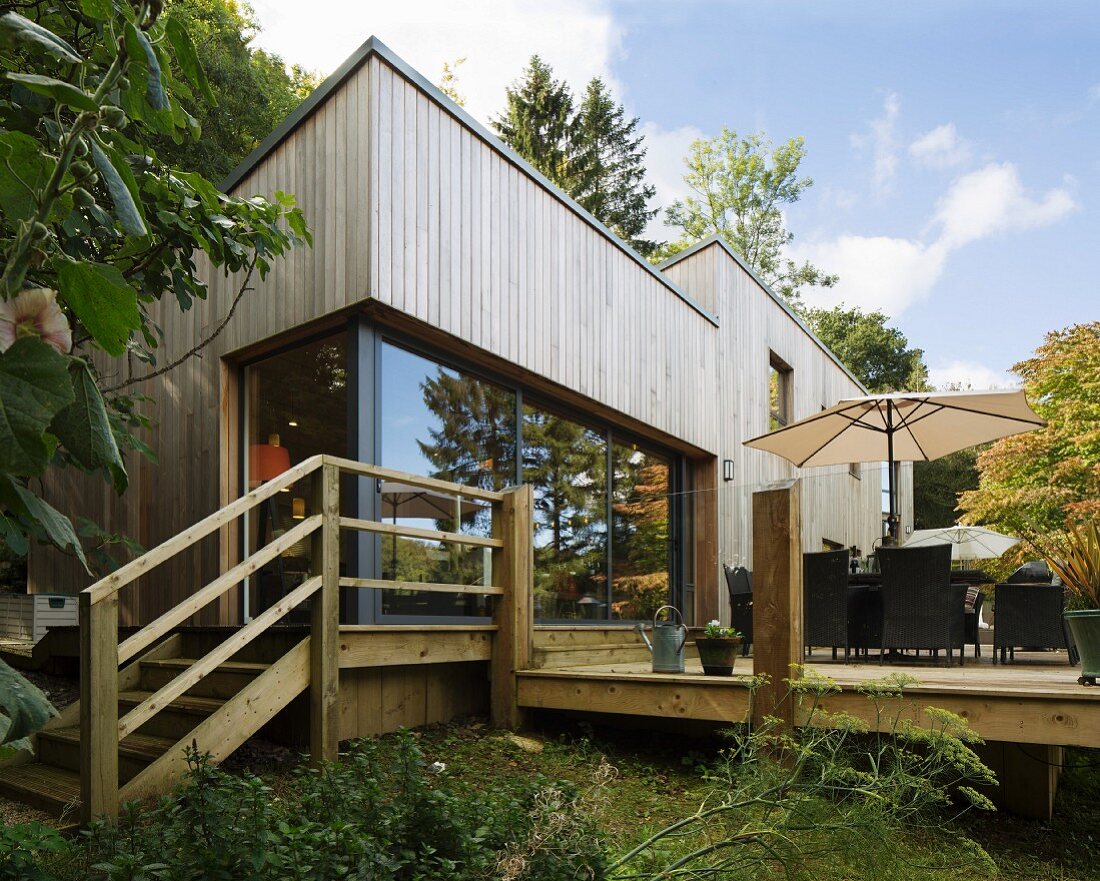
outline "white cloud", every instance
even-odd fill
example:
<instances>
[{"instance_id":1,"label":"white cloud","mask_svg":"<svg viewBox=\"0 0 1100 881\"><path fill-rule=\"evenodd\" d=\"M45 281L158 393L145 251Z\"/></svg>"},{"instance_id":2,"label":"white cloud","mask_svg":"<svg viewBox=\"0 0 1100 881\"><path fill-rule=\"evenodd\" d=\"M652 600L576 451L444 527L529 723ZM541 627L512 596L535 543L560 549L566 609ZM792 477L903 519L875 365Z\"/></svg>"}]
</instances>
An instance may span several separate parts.
<instances>
[{"instance_id":1,"label":"white cloud","mask_svg":"<svg viewBox=\"0 0 1100 881\"><path fill-rule=\"evenodd\" d=\"M309 4L289 3L284 0L252 0L262 29L255 42L285 60L329 74L373 33L432 82L438 81L443 64L465 56L467 60L458 71L458 90L467 100L467 109L483 123L502 109L505 87L517 78L533 53L541 54L559 76L579 91L592 76L602 76L622 100L622 90L610 74L611 62L621 51L622 33L603 0L560 0L552 4L537 4L519 0L469 0L463 3L429 0L401 3L365 3L348 0L313 0Z\"/></svg>"},{"instance_id":2,"label":"white cloud","mask_svg":"<svg viewBox=\"0 0 1100 881\"><path fill-rule=\"evenodd\" d=\"M683 179L685 171L684 159L692 142L705 137L704 132L693 126L684 126L669 130L664 129L652 122L642 124L641 132L645 139L644 144L647 149L646 161L648 182L656 187L656 195L650 206L660 206L661 212L651 221L647 234L662 239L676 236L676 231L664 224L663 209L689 194L689 189Z\"/></svg>"},{"instance_id":3,"label":"white cloud","mask_svg":"<svg viewBox=\"0 0 1100 881\"><path fill-rule=\"evenodd\" d=\"M898 142L895 132L897 121L900 115L900 99L897 93L889 92L884 99L882 115L869 123L870 135L854 134L850 137L851 144L858 149L862 149L870 143L873 153L873 171L872 180L876 191L884 193L889 191L896 173L898 164Z\"/></svg>"},{"instance_id":4,"label":"white cloud","mask_svg":"<svg viewBox=\"0 0 1100 881\"><path fill-rule=\"evenodd\" d=\"M940 169L959 165L968 161L972 153L970 144L959 136L953 123L947 123L930 130L915 140L909 147L909 153L917 162L928 167Z\"/></svg>"},{"instance_id":5,"label":"white cloud","mask_svg":"<svg viewBox=\"0 0 1100 881\"><path fill-rule=\"evenodd\" d=\"M955 180L938 203L933 221L941 226L940 240L951 249L1001 232L1020 231L1046 226L1063 218L1076 209L1077 205L1069 192L1061 188L1053 189L1034 199L1025 190L1016 167L1008 162L990 164Z\"/></svg>"},{"instance_id":6,"label":"white cloud","mask_svg":"<svg viewBox=\"0 0 1100 881\"><path fill-rule=\"evenodd\" d=\"M833 238L799 243L789 249L789 256L799 261L807 259L825 271L840 275L837 286L803 293L810 306L830 306L842 302L865 309L881 309L894 318L929 295L941 275L951 254L969 243L1002 233L1024 231L1056 223L1078 207L1068 189L1056 188L1034 198L1023 187L1017 168L1010 163L994 163L956 179L938 201L928 229L936 235L929 239L844 234Z\"/></svg>"},{"instance_id":7,"label":"white cloud","mask_svg":"<svg viewBox=\"0 0 1100 881\"><path fill-rule=\"evenodd\" d=\"M947 387L970 388L976 390L1017 387L1019 383L1019 379L1010 374L977 362L961 360L954 360L945 364L929 367L929 381L935 388L942 389Z\"/></svg>"},{"instance_id":8,"label":"white cloud","mask_svg":"<svg viewBox=\"0 0 1100 881\"><path fill-rule=\"evenodd\" d=\"M797 245L789 250L789 256L799 261L807 260L826 271L838 274L840 281L833 288L815 288L804 291L803 295L808 305L826 307L844 303L866 310L881 309L894 316L927 296L942 273L946 256L943 248L936 244L929 246L916 240L883 236L843 235L833 240Z\"/></svg>"}]
</instances>

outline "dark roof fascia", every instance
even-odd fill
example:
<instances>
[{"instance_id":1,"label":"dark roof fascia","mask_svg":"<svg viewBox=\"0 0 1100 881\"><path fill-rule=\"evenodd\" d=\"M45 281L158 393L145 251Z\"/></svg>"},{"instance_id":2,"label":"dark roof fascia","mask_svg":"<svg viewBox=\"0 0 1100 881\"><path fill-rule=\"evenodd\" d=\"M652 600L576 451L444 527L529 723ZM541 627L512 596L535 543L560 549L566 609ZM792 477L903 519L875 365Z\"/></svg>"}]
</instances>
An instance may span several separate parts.
<instances>
[{"instance_id":1,"label":"dark roof fascia","mask_svg":"<svg viewBox=\"0 0 1100 881\"><path fill-rule=\"evenodd\" d=\"M837 356L808 326L805 322L778 293L774 291L720 235L715 233L670 257L657 266L662 271L682 260L702 251L715 244L740 266L764 291L843 371L860 389L869 394L865 386Z\"/></svg>"},{"instance_id":2,"label":"dark roof fascia","mask_svg":"<svg viewBox=\"0 0 1100 881\"><path fill-rule=\"evenodd\" d=\"M459 122L576 214L634 260L669 290L716 327L720 326L719 318L704 308L689 294L669 279L605 225L513 150L376 37L372 35L264 139L221 183L221 189L227 192L238 185L321 104L372 56L376 55L419 89Z\"/></svg>"}]
</instances>

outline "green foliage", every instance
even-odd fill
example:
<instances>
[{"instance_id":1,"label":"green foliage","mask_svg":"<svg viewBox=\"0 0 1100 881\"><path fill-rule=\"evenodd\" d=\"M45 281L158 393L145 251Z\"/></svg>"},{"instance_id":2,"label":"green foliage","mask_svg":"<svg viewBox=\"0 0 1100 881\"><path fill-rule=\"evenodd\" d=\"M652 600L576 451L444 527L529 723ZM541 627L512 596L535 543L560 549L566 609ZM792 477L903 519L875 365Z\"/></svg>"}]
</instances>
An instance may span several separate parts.
<instances>
[{"instance_id":1,"label":"green foliage","mask_svg":"<svg viewBox=\"0 0 1100 881\"><path fill-rule=\"evenodd\" d=\"M504 141L642 255L649 256L658 246L643 237L647 226L657 211L647 207L656 189L645 182L643 137L637 133L639 118L628 118L623 107L615 101L604 82L596 77L589 82L579 106L567 84L554 78L550 66L535 54L518 83L506 90L506 111L492 123Z\"/></svg>"},{"instance_id":2,"label":"green foliage","mask_svg":"<svg viewBox=\"0 0 1100 881\"><path fill-rule=\"evenodd\" d=\"M175 881L326 879L345 877L391 881L475 881L497 877L549 881L600 877L604 851L585 813L584 799L570 785L545 781L483 793L454 782L441 769L429 769L413 734L402 732L391 749L376 741L357 741L338 763L315 769L302 766L278 793L265 781L251 774L229 775L211 766L204 756L190 753L187 783L151 809L128 805L117 823L94 826L82 857L92 878ZM518 854L526 858L525 871L496 875L497 868Z\"/></svg>"},{"instance_id":3,"label":"green foliage","mask_svg":"<svg viewBox=\"0 0 1100 881\"><path fill-rule=\"evenodd\" d=\"M884 716L888 700L901 695L908 683L899 679L867 683L863 691L879 710L879 725L888 720L884 733L870 733L856 720L822 713L819 702L836 688L828 679L813 674L789 684L809 717L807 725L788 731L773 717L754 727L742 726L729 732L732 744L708 773L711 790L695 812L659 830L610 864L608 878L759 877L817 878L839 862L867 877L891 877L907 860L896 844L900 828L946 828L948 812L993 808L976 787L990 787L996 780L970 747L980 741L961 718L942 710L927 709L927 725L918 726ZM960 841L954 851L921 871L994 870L991 859L974 841Z\"/></svg>"},{"instance_id":4,"label":"green foliage","mask_svg":"<svg viewBox=\"0 0 1100 881\"><path fill-rule=\"evenodd\" d=\"M26 738L41 727L56 712L45 695L35 686L19 675L0 659L0 745L6 745L19 749L30 748Z\"/></svg>"},{"instance_id":5,"label":"green foliage","mask_svg":"<svg viewBox=\"0 0 1100 881\"><path fill-rule=\"evenodd\" d=\"M913 501L915 529L921 529L951 526L959 519L957 508L962 493L976 489L979 481L977 466L978 448L967 448L930 461L915 462L913 474Z\"/></svg>"},{"instance_id":6,"label":"green foliage","mask_svg":"<svg viewBox=\"0 0 1100 881\"><path fill-rule=\"evenodd\" d=\"M963 494L960 503L968 523L985 524L1004 532L1039 536L1056 535L1069 523L1089 521L1100 515L1100 322L1091 322L1048 333L1033 357L1016 364L1012 371L1021 377L1031 407L1048 423L1045 427L999 440L978 456L979 487Z\"/></svg>"},{"instance_id":7,"label":"green foliage","mask_svg":"<svg viewBox=\"0 0 1100 881\"><path fill-rule=\"evenodd\" d=\"M805 310L802 314L811 329L872 393L883 393L896 391L930 391L927 368L923 360L923 350L909 347L908 339L900 330L888 324L888 317L880 310L865 312L858 308L841 305L830 309L814 308Z\"/></svg>"},{"instance_id":8,"label":"green foliage","mask_svg":"<svg viewBox=\"0 0 1100 881\"><path fill-rule=\"evenodd\" d=\"M282 59L251 44L260 27L251 6L236 0L175 0L169 4L165 35L172 49L172 69L178 79L185 79L192 93L180 99L201 129L202 137L177 141L161 134L151 139L150 146L169 164L195 171L212 181L221 180L288 116L319 83L319 75L296 66L288 70Z\"/></svg>"},{"instance_id":9,"label":"green foliage","mask_svg":"<svg viewBox=\"0 0 1100 881\"><path fill-rule=\"evenodd\" d=\"M807 286L832 287L838 277L824 273L805 261L801 266L784 257L783 250L794 238L785 225L784 206L797 202L805 190L813 185L812 179L798 176L798 168L805 155L804 140L798 136L774 148L761 132L740 137L734 130L724 127L719 135L694 141L684 162L687 169L684 180L695 194L666 208L666 223L682 228L683 236L654 256L662 260L713 234L719 234L765 282L793 304L800 303L800 290Z\"/></svg>"},{"instance_id":10,"label":"green foliage","mask_svg":"<svg viewBox=\"0 0 1100 881\"><path fill-rule=\"evenodd\" d=\"M154 143L173 149L197 138L201 127L193 114L211 105L213 96L184 22L175 15L180 3L164 18L160 3L87 0L79 5L30 4L0 18L0 213L0 534L11 549L24 554L30 540L49 542L76 555L86 565L85 554L69 520L39 497L28 482L56 464L104 474L120 494L127 485L125 452L152 453L136 433L150 425L140 396L127 392L128 386L156 372L138 373L112 358L155 365L161 329L152 316L166 292L185 310L207 294L195 258L200 251L215 269L245 276L238 300L254 270L265 277L273 260L311 237L291 197L241 199L225 195L199 173L174 168L169 155L158 155ZM107 387L96 367L130 378ZM184 357L198 353L209 337Z\"/></svg>"},{"instance_id":11,"label":"green foliage","mask_svg":"<svg viewBox=\"0 0 1100 881\"><path fill-rule=\"evenodd\" d=\"M0 881L53 881L53 877L38 866L39 859L44 856L62 854L69 850L70 845L56 830L38 823L12 825L0 824Z\"/></svg>"}]
</instances>

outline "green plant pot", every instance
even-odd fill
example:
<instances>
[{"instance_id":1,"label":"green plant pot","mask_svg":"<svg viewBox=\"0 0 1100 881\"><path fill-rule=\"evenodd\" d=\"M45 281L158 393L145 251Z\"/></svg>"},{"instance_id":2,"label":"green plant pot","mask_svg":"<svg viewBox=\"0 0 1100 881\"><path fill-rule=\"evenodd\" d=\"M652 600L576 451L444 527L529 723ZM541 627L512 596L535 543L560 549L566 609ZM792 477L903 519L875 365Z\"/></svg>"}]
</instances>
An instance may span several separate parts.
<instances>
[{"instance_id":1,"label":"green plant pot","mask_svg":"<svg viewBox=\"0 0 1100 881\"><path fill-rule=\"evenodd\" d=\"M1100 675L1100 609L1065 611L1064 615L1073 635L1080 657L1082 668L1081 680L1091 680L1091 684L1096 685L1095 681Z\"/></svg>"},{"instance_id":2,"label":"green plant pot","mask_svg":"<svg viewBox=\"0 0 1100 881\"><path fill-rule=\"evenodd\" d=\"M704 674L719 676L731 676L741 644L741 638L710 638L700 637L695 640Z\"/></svg>"}]
</instances>

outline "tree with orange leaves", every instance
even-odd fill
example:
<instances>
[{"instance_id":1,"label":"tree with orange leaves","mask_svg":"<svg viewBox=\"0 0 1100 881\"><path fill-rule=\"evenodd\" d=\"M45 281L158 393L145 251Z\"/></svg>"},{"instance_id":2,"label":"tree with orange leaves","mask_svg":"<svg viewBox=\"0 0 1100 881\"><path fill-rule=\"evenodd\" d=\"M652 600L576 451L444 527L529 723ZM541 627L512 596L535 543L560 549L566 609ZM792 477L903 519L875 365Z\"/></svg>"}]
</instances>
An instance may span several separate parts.
<instances>
[{"instance_id":1,"label":"tree with orange leaves","mask_svg":"<svg viewBox=\"0 0 1100 881\"><path fill-rule=\"evenodd\" d=\"M1100 516L1100 322L1091 322L1048 333L1033 357L1015 365L1012 370L1023 379L1030 404L1048 423L1045 428L999 440L978 457L980 480L978 489L961 494L960 508L965 511L965 522L986 524L1019 534L1031 535L1060 531L1067 523L1080 522Z\"/></svg>"}]
</instances>

